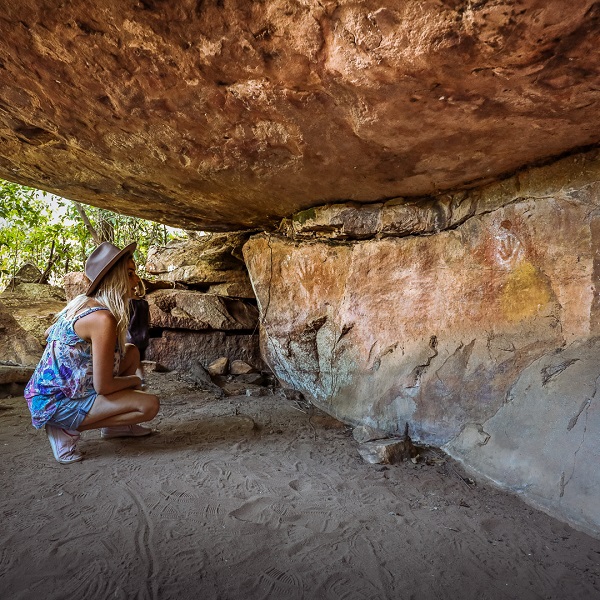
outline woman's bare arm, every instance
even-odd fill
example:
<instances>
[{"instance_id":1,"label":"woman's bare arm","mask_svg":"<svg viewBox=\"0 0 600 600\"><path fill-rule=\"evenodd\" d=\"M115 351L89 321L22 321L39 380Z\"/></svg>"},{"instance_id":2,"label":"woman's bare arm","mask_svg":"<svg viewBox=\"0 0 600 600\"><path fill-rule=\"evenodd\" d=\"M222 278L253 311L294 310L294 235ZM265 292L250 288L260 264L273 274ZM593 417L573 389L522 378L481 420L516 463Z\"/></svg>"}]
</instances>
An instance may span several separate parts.
<instances>
[{"instance_id":1,"label":"woman's bare arm","mask_svg":"<svg viewBox=\"0 0 600 600\"><path fill-rule=\"evenodd\" d=\"M93 373L93 381L96 392L104 396L124 389L135 388L141 385L141 380L137 375L113 376L114 356L116 341L116 318L108 311L103 310L94 312L77 321L75 325L76 333L84 339L91 341L92 347Z\"/></svg>"}]
</instances>

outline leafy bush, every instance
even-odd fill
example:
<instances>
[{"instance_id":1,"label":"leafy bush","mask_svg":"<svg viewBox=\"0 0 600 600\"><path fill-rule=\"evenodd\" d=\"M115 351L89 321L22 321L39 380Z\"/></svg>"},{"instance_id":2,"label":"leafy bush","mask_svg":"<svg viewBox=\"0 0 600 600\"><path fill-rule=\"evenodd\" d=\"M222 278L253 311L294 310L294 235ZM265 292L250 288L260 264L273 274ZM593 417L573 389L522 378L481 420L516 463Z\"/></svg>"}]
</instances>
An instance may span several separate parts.
<instances>
[{"instance_id":1,"label":"leafy bush","mask_svg":"<svg viewBox=\"0 0 600 600\"><path fill-rule=\"evenodd\" d=\"M0 180L0 291L4 288L20 267L26 263L34 263L44 274L44 280L55 285L61 285L63 274L72 271L82 271L86 258L100 240L110 241L121 247L133 241L139 242L135 257L141 275L145 276L144 267L149 247L153 245L165 245L169 240L187 235L182 231L153 222L112 212L107 210L88 206L84 208L77 203L17 184Z\"/></svg>"}]
</instances>

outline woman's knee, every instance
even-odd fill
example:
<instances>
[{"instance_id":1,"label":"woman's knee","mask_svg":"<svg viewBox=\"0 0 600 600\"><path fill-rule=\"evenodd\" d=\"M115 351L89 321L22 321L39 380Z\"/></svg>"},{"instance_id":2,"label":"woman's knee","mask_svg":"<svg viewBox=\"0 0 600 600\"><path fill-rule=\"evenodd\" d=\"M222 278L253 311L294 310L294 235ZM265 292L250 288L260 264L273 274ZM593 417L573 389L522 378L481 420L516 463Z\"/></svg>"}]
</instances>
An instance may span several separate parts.
<instances>
[{"instance_id":1,"label":"woman's knee","mask_svg":"<svg viewBox=\"0 0 600 600\"><path fill-rule=\"evenodd\" d=\"M153 419L157 414L161 405L157 396L152 394L145 394L143 409L142 411L145 417L149 420Z\"/></svg>"}]
</instances>

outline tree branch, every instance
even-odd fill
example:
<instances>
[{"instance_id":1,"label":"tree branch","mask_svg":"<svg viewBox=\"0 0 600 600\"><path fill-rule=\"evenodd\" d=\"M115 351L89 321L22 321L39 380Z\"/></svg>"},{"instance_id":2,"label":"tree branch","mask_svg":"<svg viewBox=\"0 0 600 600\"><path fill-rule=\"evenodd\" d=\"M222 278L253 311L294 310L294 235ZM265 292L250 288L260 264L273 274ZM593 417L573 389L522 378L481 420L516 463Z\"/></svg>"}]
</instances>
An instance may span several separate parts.
<instances>
[{"instance_id":1,"label":"tree branch","mask_svg":"<svg viewBox=\"0 0 600 600\"><path fill-rule=\"evenodd\" d=\"M92 237L95 243L98 245L103 242L102 238L95 229L91 223L86 213L81 204L73 200L72 202L83 221L86 228Z\"/></svg>"},{"instance_id":2,"label":"tree branch","mask_svg":"<svg viewBox=\"0 0 600 600\"><path fill-rule=\"evenodd\" d=\"M58 257L54 255L55 245L55 240L53 240L47 265L45 270L38 281L38 283L43 284L48 283L49 278L52 268Z\"/></svg>"}]
</instances>

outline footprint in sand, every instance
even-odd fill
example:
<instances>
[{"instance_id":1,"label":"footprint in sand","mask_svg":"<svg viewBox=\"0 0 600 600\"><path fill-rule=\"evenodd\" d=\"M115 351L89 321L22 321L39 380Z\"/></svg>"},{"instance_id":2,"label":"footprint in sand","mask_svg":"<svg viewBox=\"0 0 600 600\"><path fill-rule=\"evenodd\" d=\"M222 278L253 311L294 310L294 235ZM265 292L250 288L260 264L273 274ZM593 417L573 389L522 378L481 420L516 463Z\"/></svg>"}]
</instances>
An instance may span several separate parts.
<instances>
[{"instance_id":1,"label":"footprint in sand","mask_svg":"<svg viewBox=\"0 0 600 600\"><path fill-rule=\"evenodd\" d=\"M272 498L264 498L260 497L247 502L239 508L230 512L229 516L241 521L263 525L268 524L275 527L279 527L284 524L300 526L318 533L328 533L339 529L340 521L333 515L332 511L318 507L310 507L306 510L298 512L292 504L288 505L278 502L274 502Z\"/></svg>"},{"instance_id":2,"label":"footprint in sand","mask_svg":"<svg viewBox=\"0 0 600 600\"><path fill-rule=\"evenodd\" d=\"M273 509L274 504L278 506L281 511L280 504L274 502L273 498L263 497L253 499L245 503L239 508L230 512L229 516L238 520L262 525L265 524L273 524L279 526L281 523L281 515Z\"/></svg>"},{"instance_id":3,"label":"footprint in sand","mask_svg":"<svg viewBox=\"0 0 600 600\"><path fill-rule=\"evenodd\" d=\"M326 598L329 600L369 600L373 598L381 598L381 589L376 587L366 579L359 581L355 578L349 579L341 575L336 574L329 577L319 589L315 593L315 597L322 598ZM392 596L396 598L401 596Z\"/></svg>"},{"instance_id":4,"label":"footprint in sand","mask_svg":"<svg viewBox=\"0 0 600 600\"><path fill-rule=\"evenodd\" d=\"M185 491L178 491L175 490L171 491L163 491L161 492L167 502L175 501L182 503L188 503L195 504L200 502L200 497Z\"/></svg>"},{"instance_id":5,"label":"footprint in sand","mask_svg":"<svg viewBox=\"0 0 600 600\"><path fill-rule=\"evenodd\" d=\"M270 597L272 593L277 597L296 598L304 598L302 583L298 576L288 571L282 571L272 566L264 572L260 577L260 586L267 589Z\"/></svg>"}]
</instances>

